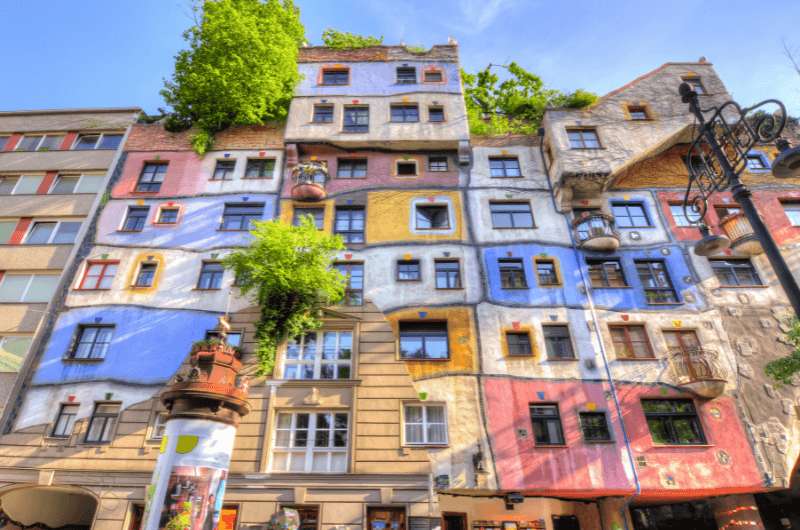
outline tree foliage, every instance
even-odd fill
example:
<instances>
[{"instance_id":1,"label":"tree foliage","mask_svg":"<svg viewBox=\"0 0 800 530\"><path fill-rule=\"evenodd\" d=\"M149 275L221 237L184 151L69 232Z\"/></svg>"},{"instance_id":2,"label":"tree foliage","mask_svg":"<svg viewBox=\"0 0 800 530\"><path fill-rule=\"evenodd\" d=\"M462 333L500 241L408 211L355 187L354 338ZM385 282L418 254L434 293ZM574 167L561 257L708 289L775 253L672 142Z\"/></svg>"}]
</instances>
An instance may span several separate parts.
<instances>
[{"instance_id":1,"label":"tree foliage","mask_svg":"<svg viewBox=\"0 0 800 530\"><path fill-rule=\"evenodd\" d=\"M793 347L793 351L787 356L772 361L767 364L765 370L768 375L778 382L785 384L791 383L794 375L800 372L800 321L796 317L792 322L788 332L786 334L786 339Z\"/></svg>"},{"instance_id":2,"label":"tree foliage","mask_svg":"<svg viewBox=\"0 0 800 530\"><path fill-rule=\"evenodd\" d=\"M541 78L512 61L508 66L504 66L510 75L502 81L492 70L491 64L474 75L462 70L462 76L468 117L471 133L478 135L492 135L513 133L524 134L535 134L539 128L546 108L557 107L582 108L594 103L597 98L595 94L579 89L571 93L566 94L558 90L546 88Z\"/></svg>"},{"instance_id":3,"label":"tree foliage","mask_svg":"<svg viewBox=\"0 0 800 530\"><path fill-rule=\"evenodd\" d=\"M174 74L160 93L173 110L166 124L173 130L196 126L198 130L192 141L195 150L202 154L213 145L214 134L232 125L256 125L285 118L299 75L297 68L298 47L304 42L304 28L300 21L299 12L291 0L202 0L196 0L193 9L200 20L183 34L190 47L176 54Z\"/></svg>"},{"instance_id":4,"label":"tree foliage","mask_svg":"<svg viewBox=\"0 0 800 530\"><path fill-rule=\"evenodd\" d=\"M337 49L356 48L363 48L373 46L378 46L383 44L383 37L364 36L338 30L331 28L327 28L322 34L323 44L328 47Z\"/></svg>"},{"instance_id":5,"label":"tree foliage","mask_svg":"<svg viewBox=\"0 0 800 530\"><path fill-rule=\"evenodd\" d=\"M235 272L242 294L251 296L261 309L260 319L256 326L257 356L260 362L260 374L270 374L273 368L278 344L290 338L295 337L306 331L320 328L319 312L322 307L339 302L344 294L344 277L331 264L336 252L345 249L341 239L318 230L310 216L306 216L298 227L277 221L257 222L252 232L254 239L248 248L234 252L225 258L224 265Z\"/></svg>"}]
</instances>

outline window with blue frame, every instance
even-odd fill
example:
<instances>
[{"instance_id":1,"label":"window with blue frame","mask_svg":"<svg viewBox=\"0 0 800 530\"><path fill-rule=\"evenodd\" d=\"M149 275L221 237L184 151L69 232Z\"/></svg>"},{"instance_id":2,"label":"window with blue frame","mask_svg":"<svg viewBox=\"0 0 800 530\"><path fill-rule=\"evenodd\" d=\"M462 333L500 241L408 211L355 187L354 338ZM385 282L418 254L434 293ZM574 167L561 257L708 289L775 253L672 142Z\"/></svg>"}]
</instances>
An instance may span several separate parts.
<instances>
[{"instance_id":1,"label":"window with blue frame","mask_svg":"<svg viewBox=\"0 0 800 530\"><path fill-rule=\"evenodd\" d=\"M643 203L639 202L626 202L616 201L611 203L612 213L615 219L616 226L620 228L638 228L651 227L652 225Z\"/></svg>"}]
</instances>

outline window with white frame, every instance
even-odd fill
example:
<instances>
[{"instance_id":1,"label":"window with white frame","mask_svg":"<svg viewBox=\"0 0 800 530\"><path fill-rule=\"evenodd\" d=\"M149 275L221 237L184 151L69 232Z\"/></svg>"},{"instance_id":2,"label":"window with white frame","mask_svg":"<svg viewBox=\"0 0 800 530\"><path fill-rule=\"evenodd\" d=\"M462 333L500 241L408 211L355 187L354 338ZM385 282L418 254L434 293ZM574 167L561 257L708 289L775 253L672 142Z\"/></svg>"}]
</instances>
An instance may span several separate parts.
<instances>
[{"instance_id":1,"label":"window with white frame","mask_svg":"<svg viewBox=\"0 0 800 530\"><path fill-rule=\"evenodd\" d=\"M15 230L19 220L5 220L0 222L0 245L5 244L9 241Z\"/></svg>"},{"instance_id":2,"label":"window with white frame","mask_svg":"<svg viewBox=\"0 0 800 530\"><path fill-rule=\"evenodd\" d=\"M55 150L59 149L64 138L64 134L49 134L45 135L26 135L21 138L16 147L15 151L42 151Z\"/></svg>"},{"instance_id":3,"label":"window with white frame","mask_svg":"<svg viewBox=\"0 0 800 530\"><path fill-rule=\"evenodd\" d=\"M23 243L28 244L73 244L81 227L81 222L77 221L34 221L31 226Z\"/></svg>"},{"instance_id":4,"label":"window with white frame","mask_svg":"<svg viewBox=\"0 0 800 530\"><path fill-rule=\"evenodd\" d=\"M694 226L692 222L693 219L686 215L687 213L682 204L670 204L669 206L670 212L673 218L676 227L690 227Z\"/></svg>"},{"instance_id":5,"label":"window with white frame","mask_svg":"<svg viewBox=\"0 0 800 530\"><path fill-rule=\"evenodd\" d=\"M45 303L49 302L53 295L57 286L59 277L57 274L5 274L0 281L0 302L15 303L23 302L28 303Z\"/></svg>"},{"instance_id":6,"label":"window with white frame","mask_svg":"<svg viewBox=\"0 0 800 530\"><path fill-rule=\"evenodd\" d=\"M447 432L446 411L444 405L414 404L405 404L404 409L404 421L405 443L417 445L447 445Z\"/></svg>"},{"instance_id":7,"label":"window with white frame","mask_svg":"<svg viewBox=\"0 0 800 530\"><path fill-rule=\"evenodd\" d=\"M80 134L73 145L73 150L113 150L118 148L124 135L120 133L95 133L91 134Z\"/></svg>"},{"instance_id":8,"label":"window with white frame","mask_svg":"<svg viewBox=\"0 0 800 530\"><path fill-rule=\"evenodd\" d=\"M284 364L284 379L347 379L351 377L352 350L352 331L320 331L308 333L297 339L290 341L287 346Z\"/></svg>"},{"instance_id":9,"label":"window with white frame","mask_svg":"<svg viewBox=\"0 0 800 530\"><path fill-rule=\"evenodd\" d=\"M6 175L2 175L0 178L0 195L9 195L13 194L17 184L19 180L19 176Z\"/></svg>"},{"instance_id":10,"label":"window with white frame","mask_svg":"<svg viewBox=\"0 0 800 530\"><path fill-rule=\"evenodd\" d=\"M349 419L347 412L279 412L276 417L273 444L271 468L272 472L296 472L315 473L345 472L347 468L347 455Z\"/></svg>"},{"instance_id":11,"label":"window with white frame","mask_svg":"<svg viewBox=\"0 0 800 530\"><path fill-rule=\"evenodd\" d=\"M10 177L13 181L13 186L9 194L20 195L32 195L37 194L38 189L44 179L44 175L23 175L18 177Z\"/></svg>"},{"instance_id":12,"label":"window with white frame","mask_svg":"<svg viewBox=\"0 0 800 530\"><path fill-rule=\"evenodd\" d=\"M101 190L105 177L104 175L59 175L48 193L51 194L94 194Z\"/></svg>"},{"instance_id":13,"label":"window with white frame","mask_svg":"<svg viewBox=\"0 0 800 530\"><path fill-rule=\"evenodd\" d=\"M152 440L160 440L163 438L166 428L166 421L169 414L165 411L161 411L156 413L153 417L150 430L150 434L149 438Z\"/></svg>"}]
</instances>

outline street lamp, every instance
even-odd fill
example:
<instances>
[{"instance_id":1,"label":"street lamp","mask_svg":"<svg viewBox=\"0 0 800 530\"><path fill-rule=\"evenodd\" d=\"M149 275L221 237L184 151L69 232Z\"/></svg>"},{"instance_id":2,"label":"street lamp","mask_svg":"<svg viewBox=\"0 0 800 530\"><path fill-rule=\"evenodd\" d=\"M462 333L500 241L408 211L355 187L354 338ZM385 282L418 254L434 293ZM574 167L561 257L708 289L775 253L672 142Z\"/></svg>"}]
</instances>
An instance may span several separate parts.
<instances>
[{"instance_id":1,"label":"street lamp","mask_svg":"<svg viewBox=\"0 0 800 530\"><path fill-rule=\"evenodd\" d=\"M752 227L755 238L761 245L797 316L800 316L800 289L774 240L757 211L752 200L752 194L739 178L747 163L747 155L755 145L770 143L779 138L786 122L786 109L780 101L771 99L743 109L735 101L728 101L717 107L701 110L697 93L692 90L689 84L684 82L678 88L683 102L688 104L698 123L698 135L690 147L688 155L689 181L683 203L684 214L695 224L701 224L701 231L704 236L695 249L695 254L709 256L726 247L718 236L711 236L704 221L708 206L708 199L713 193L730 189L734 198ZM778 159L780 176L789 176L800 173L800 154L796 149L785 149ZM774 106L774 112L765 112L770 106ZM708 120L705 113L712 113Z\"/></svg>"}]
</instances>

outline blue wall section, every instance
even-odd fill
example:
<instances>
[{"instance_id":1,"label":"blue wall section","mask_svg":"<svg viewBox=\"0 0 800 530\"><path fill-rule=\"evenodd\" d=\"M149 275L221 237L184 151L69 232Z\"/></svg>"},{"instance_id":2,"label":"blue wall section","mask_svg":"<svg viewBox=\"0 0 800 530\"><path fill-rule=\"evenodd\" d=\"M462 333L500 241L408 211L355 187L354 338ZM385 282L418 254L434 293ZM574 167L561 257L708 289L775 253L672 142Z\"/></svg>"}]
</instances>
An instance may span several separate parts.
<instances>
[{"instance_id":1,"label":"blue wall section","mask_svg":"<svg viewBox=\"0 0 800 530\"><path fill-rule=\"evenodd\" d=\"M461 89L458 67L455 63L442 63L422 61L400 61L396 62L365 62L345 63L350 69L350 84L343 86L318 86L319 70L325 64L317 63L302 63L298 65L302 79L295 91L296 96L348 95L371 96L377 96L423 92L460 93ZM416 66L418 83L414 84L396 84L396 68L403 65ZM421 83L423 68L436 65L444 71L445 83Z\"/></svg>"},{"instance_id":2,"label":"blue wall section","mask_svg":"<svg viewBox=\"0 0 800 530\"><path fill-rule=\"evenodd\" d=\"M205 337L206 331L216 327L219 314L194 311L151 309L134 306L107 306L72 309L60 314L46 349L33 378L33 384L52 384L85 381L111 380L143 384L157 384L166 382L177 370L188 354L192 343ZM78 325L91 323L114 324L115 328L112 340L104 360L87 362L63 360L71 344Z\"/></svg>"}]
</instances>

